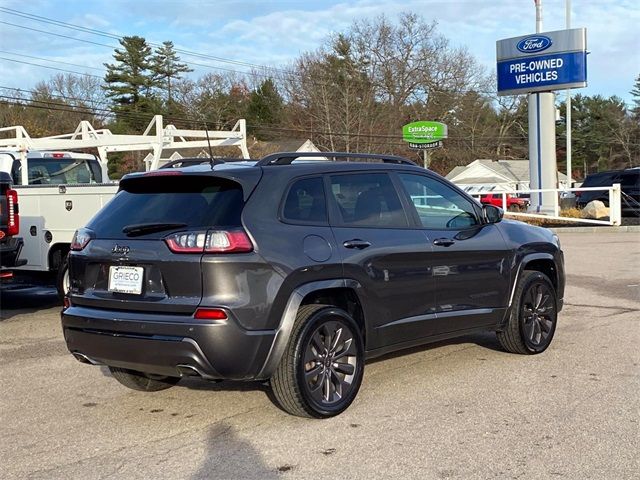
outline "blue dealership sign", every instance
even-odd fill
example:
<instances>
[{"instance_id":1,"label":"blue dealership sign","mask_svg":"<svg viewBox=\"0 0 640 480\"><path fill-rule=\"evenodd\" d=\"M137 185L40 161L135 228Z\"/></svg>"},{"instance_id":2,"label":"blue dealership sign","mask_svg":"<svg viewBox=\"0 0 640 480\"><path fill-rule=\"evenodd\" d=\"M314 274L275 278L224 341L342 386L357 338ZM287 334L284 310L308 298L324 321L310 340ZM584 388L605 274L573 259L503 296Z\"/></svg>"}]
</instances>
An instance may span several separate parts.
<instances>
[{"instance_id":1,"label":"blue dealership sign","mask_svg":"<svg viewBox=\"0 0 640 480\"><path fill-rule=\"evenodd\" d=\"M587 83L586 38L586 32L585 28L579 28L513 38L497 41L497 78L499 95L510 95L535 92L584 87Z\"/></svg>"},{"instance_id":2,"label":"blue dealership sign","mask_svg":"<svg viewBox=\"0 0 640 480\"><path fill-rule=\"evenodd\" d=\"M572 52L529 57L525 59L521 58L502 62L498 62L498 92L526 90L528 92L536 91L553 90L561 88L571 88L566 85L578 87L585 84L587 79L586 52Z\"/></svg>"}]
</instances>

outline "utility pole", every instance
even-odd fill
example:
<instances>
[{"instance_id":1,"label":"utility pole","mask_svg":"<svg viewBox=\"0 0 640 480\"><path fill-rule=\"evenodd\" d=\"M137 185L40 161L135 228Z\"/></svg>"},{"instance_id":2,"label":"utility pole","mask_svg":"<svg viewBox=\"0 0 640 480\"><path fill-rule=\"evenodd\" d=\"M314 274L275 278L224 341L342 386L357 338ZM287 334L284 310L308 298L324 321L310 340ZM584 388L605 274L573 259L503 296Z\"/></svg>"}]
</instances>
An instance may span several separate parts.
<instances>
[{"instance_id":1,"label":"utility pole","mask_svg":"<svg viewBox=\"0 0 640 480\"><path fill-rule=\"evenodd\" d=\"M566 166L567 184L570 189L572 186L571 182L572 162L572 127L571 120L572 122L571 90L567 88L566 93ZM566 14L566 28L567 30L571 28L571 0L565 0Z\"/></svg>"}]
</instances>

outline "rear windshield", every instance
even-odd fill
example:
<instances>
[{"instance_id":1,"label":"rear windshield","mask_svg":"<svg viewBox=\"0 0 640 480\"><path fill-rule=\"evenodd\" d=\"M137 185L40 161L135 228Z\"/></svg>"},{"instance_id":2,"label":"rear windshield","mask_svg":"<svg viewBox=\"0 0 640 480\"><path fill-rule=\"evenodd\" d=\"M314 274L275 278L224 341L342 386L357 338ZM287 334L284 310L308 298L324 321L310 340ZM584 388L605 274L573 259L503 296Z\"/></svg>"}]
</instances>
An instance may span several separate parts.
<instances>
[{"instance_id":1,"label":"rear windshield","mask_svg":"<svg viewBox=\"0 0 640 480\"><path fill-rule=\"evenodd\" d=\"M242 187L237 183L224 178L190 176L145 177L122 181L119 193L91 220L88 226L100 238L121 238L126 236L122 231L124 227L145 224L186 224L182 229L240 226L242 209L244 205ZM149 233L139 238L159 238L167 235L168 231Z\"/></svg>"},{"instance_id":2,"label":"rear windshield","mask_svg":"<svg viewBox=\"0 0 640 480\"><path fill-rule=\"evenodd\" d=\"M98 162L83 159L65 158L30 158L27 160L28 170L28 179L29 185L48 185L102 183L102 178ZM22 185L22 165L20 161L16 160L13 165L12 172L14 183L18 185Z\"/></svg>"}]
</instances>

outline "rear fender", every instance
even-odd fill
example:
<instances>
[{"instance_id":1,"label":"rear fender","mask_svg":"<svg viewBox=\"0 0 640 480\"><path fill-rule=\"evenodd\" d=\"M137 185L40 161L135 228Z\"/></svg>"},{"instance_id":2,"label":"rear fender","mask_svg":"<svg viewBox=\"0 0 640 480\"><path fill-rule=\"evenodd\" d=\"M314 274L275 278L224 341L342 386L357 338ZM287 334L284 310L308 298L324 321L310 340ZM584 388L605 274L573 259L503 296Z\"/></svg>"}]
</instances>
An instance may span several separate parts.
<instances>
[{"instance_id":1,"label":"rear fender","mask_svg":"<svg viewBox=\"0 0 640 480\"><path fill-rule=\"evenodd\" d=\"M299 307L306 296L313 292L323 290L335 288L350 288L356 291L362 286L355 280L341 278L343 279L337 279L317 281L305 284L298 287L292 292L288 300L282 315L280 324L276 331L276 335L264 365L256 378L263 379L270 378L275 371L283 355L289 340L297 314Z\"/></svg>"}]
</instances>

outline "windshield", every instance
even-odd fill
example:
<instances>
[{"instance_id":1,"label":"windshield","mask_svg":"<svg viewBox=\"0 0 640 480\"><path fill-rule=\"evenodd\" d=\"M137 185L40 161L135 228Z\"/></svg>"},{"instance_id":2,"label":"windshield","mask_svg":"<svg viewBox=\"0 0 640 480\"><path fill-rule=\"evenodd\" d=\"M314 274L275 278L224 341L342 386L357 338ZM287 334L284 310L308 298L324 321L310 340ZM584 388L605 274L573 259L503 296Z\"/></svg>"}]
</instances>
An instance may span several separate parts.
<instances>
[{"instance_id":1,"label":"windshield","mask_svg":"<svg viewBox=\"0 0 640 480\"><path fill-rule=\"evenodd\" d=\"M28 177L29 185L83 184L94 183L100 183L102 180L99 175L99 169L91 168L88 160L83 159L65 158L31 158L27 160L28 168ZM21 184L21 163L16 160L12 174L14 178L14 183Z\"/></svg>"},{"instance_id":2,"label":"windshield","mask_svg":"<svg viewBox=\"0 0 640 480\"><path fill-rule=\"evenodd\" d=\"M158 238L167 235L167 228L182 229L207 228L218 226L240 226L242 209L244 205L242 187L234 181L209 176L205 177L191 176L171 176L167 177L149 177L121 182L121 191L92 220L87 227L94 231L98 238L123 238L134 229L137 236L142 235L146 238Z\"/></svg>"}]
</instances>

